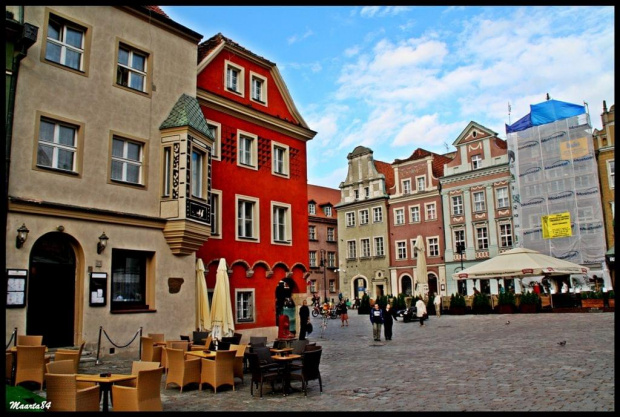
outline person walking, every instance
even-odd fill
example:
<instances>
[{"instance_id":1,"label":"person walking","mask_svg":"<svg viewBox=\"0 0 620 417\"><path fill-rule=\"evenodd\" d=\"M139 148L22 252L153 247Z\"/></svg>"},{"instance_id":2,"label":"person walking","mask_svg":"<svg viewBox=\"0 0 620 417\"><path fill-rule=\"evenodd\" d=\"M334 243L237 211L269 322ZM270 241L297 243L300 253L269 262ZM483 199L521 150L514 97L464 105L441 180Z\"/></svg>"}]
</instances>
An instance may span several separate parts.
<instances>
[{"instance_id":1,"label":"person walking","mask_svg":"<svg viewBox=\"0 0 620 417\"><path fill-rule=\"evenodd\" d=\"M372 324L373 328L373 333L374 341L380 341L381 335L381 328L384 321L383 316L383 311L379 307L379 305L375 303L373 308L370 313L370 320Z\"/></svg>"},{"instance_id":2,"label":"person walking","mask_svg":"<svg viewBox=\"0 0 620 417\"><path fill-rule=\"evenodd\" d=\"M420 326L424 326L423 322L424 318L427 313L426 307L424 302L423 299L419 299L416 303L416 315L419 319L420 322Z\"/></svg>"},{"instance_id":3,"label":"person walking","mask_svg":"<svg viewBox=\"0 0 620 417\"><path fill-rule=\"evenodd\" d=\"M436 316L439 317L440 317L441 313L441 296L437 293L435 293L435 295L433 303L435 307Z\"/></svg>"},{"instance_id":4,"label":"person walking","mask_svg":"<svg viewBox=\"0 0 620 417\"><path fill-rule=\"evenodd\" d=\"M310 312L307 305L307 301L308 300L304 299L300 308L299 313L300 325L299 340L305 340L307 329L307 325L309 321Z\"/></svg>"},{"instance_id":5,"label":"person walking","mask_svg":"<svg viewBox=\"0 0 620 417\"><path fill-rule=\"evenodd\" d=\"M347 328L349 324L348 321L348 311L347 306L345 300L341 301L339 305L341 322L341 327L347 326Z\"/></svg>"},{"instance_id":6,"label":"person walking","mask_svg":"<svg viewBox=\"0 0 620 417\"><path fill-rule=\"evenodd\" d=\"M383 316L384 322L384 332L385 340L392 340L392 332L393 322L396 318L394 311L389 303L386 306Z\"/></svg>"}]
</instances>

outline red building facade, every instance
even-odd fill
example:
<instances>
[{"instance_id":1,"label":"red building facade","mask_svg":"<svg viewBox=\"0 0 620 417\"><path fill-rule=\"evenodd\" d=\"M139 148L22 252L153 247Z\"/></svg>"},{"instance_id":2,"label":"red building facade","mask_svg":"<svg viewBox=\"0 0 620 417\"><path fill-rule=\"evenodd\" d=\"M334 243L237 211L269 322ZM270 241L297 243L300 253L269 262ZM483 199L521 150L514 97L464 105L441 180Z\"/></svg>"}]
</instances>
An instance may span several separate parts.
<instances>
[{"instance_id":1,"label":"red building facade","mask_svg":"<svg viewBox=\"0 0 620 417\"><path fill-rule=\"evenodd\" d=\"M225 259L229 268L230 289L236 328L247 334L271 332L276 324L276 288L282 279L288 284L294 302L298 307L306 294L306 278L308 274L308 235L306 143L317 133L308 128L293 102L275 64L254 54L218 33L200 45L197 84L197 96L209 128L215 139L211 155L212 179L209 197L211 205L212 227L211 237L197 253L207 268L207 286L210 291L215 287L215 274L220 257Z\"/></svg>"}]
</instances>

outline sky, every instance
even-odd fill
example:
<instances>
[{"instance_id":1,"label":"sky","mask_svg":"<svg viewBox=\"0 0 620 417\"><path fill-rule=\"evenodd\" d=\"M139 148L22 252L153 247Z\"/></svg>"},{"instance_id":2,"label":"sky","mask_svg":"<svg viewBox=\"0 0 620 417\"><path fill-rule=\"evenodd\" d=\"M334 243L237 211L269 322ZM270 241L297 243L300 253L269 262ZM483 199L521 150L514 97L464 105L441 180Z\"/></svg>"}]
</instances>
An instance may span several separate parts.
<instances>
[{"instance_id":1,"label":"sky","mask_svg":"<svg viewBox=\"0 0 620 417\"><path fill-rule=\"evenodd\" d=\"M373 149L373 159L389 163L409 157L418 148L441 154L455 150L453 143L471 121L481 124L506 139L505 124L513 123L530 112L530 105L545 101L548 94L553 99L587 106L593 128L600 129L604 100L610 108L615 103L614 52L614 8L610 6L446 6L189 6L160 6L175 21L203 35L203 41L218 33L276 64L297 108L309 127L318 133L307 145L308 183L337 189L347 174L347 154L360 145Z\"/></svg>"}]
</instances>

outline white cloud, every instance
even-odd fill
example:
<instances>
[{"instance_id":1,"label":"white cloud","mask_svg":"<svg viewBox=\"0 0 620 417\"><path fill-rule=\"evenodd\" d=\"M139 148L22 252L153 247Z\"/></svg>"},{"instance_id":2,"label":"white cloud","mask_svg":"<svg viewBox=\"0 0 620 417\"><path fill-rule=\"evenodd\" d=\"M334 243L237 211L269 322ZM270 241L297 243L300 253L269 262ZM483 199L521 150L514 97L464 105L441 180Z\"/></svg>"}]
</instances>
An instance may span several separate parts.
<instances>
[{"instance_id":1,"label":"white cloud","mask_svg":"<svg viewBox=\"0 0 620 417\"><path fill-rule=\"evenodd\" d=\"M364 6L360 11L360 16L368 18L393 16L410 11L412 7L402 6Z\"/></svg>"},{"instance_id":2,"label":"white cloud","mask_svg":"<svg viewBox=\"0 0 620 417\"><path fill-rule=\"evenodd\" d=\"M345 49L344 54L347 57L352 57L356 55L360 52L361 49L360 46L356 45L355 46Z\"/></svg>"},{"instance_id":3,"label":"white cloud","mask_svg":"<svg viewBox=\"0 0 620 417\"><path fill-rule=\"evenodd\" d=\"M287 39L287 41L289 45L303 40L315 34L314 33L310 28L306 32L301 35L295 34Z\"/></svg>"}]
</instances>

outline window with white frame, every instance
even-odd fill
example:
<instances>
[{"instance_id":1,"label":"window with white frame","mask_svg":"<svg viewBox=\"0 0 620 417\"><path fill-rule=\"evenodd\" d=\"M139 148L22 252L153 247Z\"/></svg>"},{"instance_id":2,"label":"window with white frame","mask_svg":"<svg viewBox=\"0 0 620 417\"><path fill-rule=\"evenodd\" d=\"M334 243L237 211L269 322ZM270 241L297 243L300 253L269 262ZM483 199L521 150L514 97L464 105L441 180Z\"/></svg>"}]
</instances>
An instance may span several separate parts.
<instances>
[{"instance_id":1,"label":"window with white frame","mask_svg":"<svg viewBox=\"0 0 620 417\"><path fill-rule=\"evenodd\" d=\"M243 322L253 322L255 315L254 305L255 291L254 289L235 289L236 299L236 321L240 323Z\"/></svg>"},{"instance_id":2,"label":"window with white frame","mask_svg":"<svg viewBox=\"0 0 620 417\"><path fill-rule=\"evenodd\" d=\"M243 95L244 93L244 68L231 62L232 61L225 60L226 76L226 89L235 93Z\"/></svg>"},{"instance_id":3,"label":"window with white frame","mask_svg":"<svg viewBox=\"0 0 620 417\"><path fill-rule=\"evenodd\" d=\"M291 208L290 204L278 202L272 202L272 243L286 244L290 245L292 243L291 232Z\"/></svg>"},{"instance_id":4,"label":"window with white frame","mask_svg":"<svg viewBox=\"0 0 620 417\"><path fill-rule=\"evenodd\" d=\"M503 223L499 225L500 237L500 247L505 248L512 247L513 242L512 225L509 223Z\"/></svg>"},{"instance_id":5,"label":"window with white frame","mask_svg":"<svg viewBox=\"0 0 620 417\"><path fill-rule=\"evenodd\" d=\"M374 207L373 210L373 221L374 223L378 223L382 222L382 207Z\"/></svg>"},{"instance_id":6,"label":"window with white frame","mask_svg":"<svg viewBox=\"0 0 620 417\"><path fill-rule=\"evenodd\" d=\"M459 244L461 247L465 248L465 233L464 229L455 229L453 232L454 249L454 253L458 253Z\"/></svg>"},{"instance_id":7,"label":"window with white frame","mask_svg":"<svg viewBox=\"0 0 620 417\"><path fill-rule=\"evenodd\" d=\"M402 193L405 194L410 194L411 192L411 180L409 179L404 179L406 180L402 180Z\"/></svg>"},{"instance_id":8,"label":"window with white frame","mask_svg":"<svg viewBox=\"0 0 620 417\"><path fill-rule=\"evenodd\" d=\"M436 203L432 202L434 203L429 203L425 204L426 210L426 216L425 220L436 220L437 218Z\"/></svg>"},{"instance_id":9,"label":"window with white frame","mask_svg":"<svg viewBox=\"0 0 620 417\"><path fill-rule=\"evenodd\" d=\"M221 214L221 191L212 189L211 192L211 236L220 236L221 230L221 221L222 223Z\"/></svg>"},{"instance_id":10,"label":"window with white frame","mask_svg":"<svg viewBox=\"0 0 620 417\"><path fill-rule=\"evenodd\" d=\"M259 200L248 196L236 196L236 210L237 226L236 230L237 234L235 238L245 240L258 240L259 236L258 232L259 228L258 222L259 216L259 206L258 204Z\"/></svg>"},{"instance_id":11,"label":"window with white frame","mask_svg":"<svg viewBox=\"0 0 620 417\"><path fill-rule=\"evenodd\" d=\"M117 136L113 136L112 145L111 176L111 180L134 184L142 184L143 152L144 144L122 138Z\"/></svg>"},{"instance_id":12,"label":"window with white frame","mask_svg":"<svg viewBox=\"0 0 620 417\"><path fill-rule=\"evenodd\" d=\"M508 187L504 187L496 189L497 207L498 208L505 208L509 207Z\"/></svg>"},{"instance_id":13,"label":"window with white frame","mask_svg":"<svg viewBox=\"0 0 620 417\"><path fill-rule=\"evenodd\" d=\"M329 280L329 292L333 293L336 292L336 285L335 280Z\"/></svg>"},{"instance_id":14,"label":"window with white frame","mask_svg":"<svg viewBox=\"0 0 620 417\"><path fill-rule=\"evenodd\" d=\"M476 154L471 156L471 164L473 171L482 167L482 158L480 154Z\"/></svg>"},{"instance_id":15,"label":"window with white frame","mask_svg":"<svg viewBox=\"0 0 620 417\"><path fill-rule=\"evenodd\" d=\"M359 190L354 190L354 197L356 201L359 200Z\"/></svg>"},{"instance_id":16,"label":"window with white frame","mask_svg":"<svg viewBox=\"0 0 620 417\"><path fill-rule=\"evenodd\" d=\"M86 28L63 18L50 13L49 18L46 35L47 41L45 47L45 59L51 62L79 71L84 71L84 61L86 32Z\"/></svg>"},{"instance_id":17,"label":"window with white frame","mask_svg":"<svg viewBox=\"0 0 620 417\"><path fill-rule=\"evenodd\" d=\"M364 190L365 194L365 198L369 198L370 196L370 189L369 187L365 187Z\"/></svg>"},{"instance_id":18,"label":"window with white frame","mask_svg":"<svg viewBox=\"0 0 620 417\"><path fill-rule=\"evenodd\" d=\"M327 266L331 268L334 268L336 265L336 256L334 252L328 252L327 255Z\"/></svg>"},{"instance_id":19,"label":"window with white frame","mask_svg":"<svg viewBox=\"0 0 620 417\"><path fill-rule=\"evenodd\" d=\"M374 238L375 256L384 256L384 241L383 237L376 237Z\"/></svg>"},{"instance_id":20,"label":"window with white frame","mask_svg":"<svg viewBox=\"0 0 620 417\"><path fill-rule=\"evenodd\" d=\"M261 104L265 105L267 101L267 78L253 72L250 72L251 88L251 100L255 101Z\"/></svg>"},{"instance_id":21,"label":"window with white frame","mask_svg":"<svg viewBox=\"0 0 620 417\"><path fill-rule=\"evenodd\" d=\"M474 192L473 194L474 206L474 211L477 212L482 212L486 210L485 199L485 195L484 191L480 191L478 192Z\"/></svg>"},{"instance_id":22,"label":"window with white frame","mask_svg":"<svg viewBox=\"0 0 620 417\"><path fill-rule=\"evenodd\" d=\"M314 215L316 214L316 204L314 203L309 203L308 206L308 210L309 214Z\"/></svg>"},{"instance_id":23,"label":"window with white frame","mask_svg":"<svg viewBox=\"0 0 620 417\"><path fill-rule=\"evenodd\" d=\"M406 259L407 257L407 242L405 241L397 241L396 244L396 259L401 260Z\"/></svg>"},{"instance_id":24,"label":"window with white frame","mask_svg":"<svg viewBox=\"0 0 620 417\"><path fill-rule=\"evenodd\" d=\"M335 241L335 228L331 227L328 227L327 230L327 240L328 242L332 242Z\"/></svg>"},{"instance_id":25,"label":"window with white frame","mask_svg":"<svg viewBox=\"0 0 620 417\"><path fill-rule=\"evenodd\" d=\"M402 208L398 208L394 210L395 221L395 225L401 225L405 223L404 209Z\"/></svg>"},{"instance_id":26,"label":"window with white frame","mask_svg":"<svg viewBox=\"0 0 620 417\"><path fill-rule=\"evenodd\" d=\"M147 92L147 76L148 54L120 42L118 49L116 82L116 84L138 91L143 92Z\"/></svg>"},{"instance_id":27,"label":"window with white frame","mask_svg":"<svg viewBox=\"0 0 620 417\"><path fill-rule=\"evenodd\" d=\"M371 256L371 254L370 239L366 238L360 240L362 253L361 251L361 257L363 257L367 258Z\"/></svg>"},{"instance_id":28,"label":"window with white frame","mask_svg":"<svg viewBox=\"0 0 620 417\"><path fill-rule=\"evenodd\" d=\"M415 223L420 222L420 207L421 206L417 205L415 206L411 206L409 207L410 215L410 222Z\"/></svg>"},{"instance_id":29,"label":"window with white frame","mask_svg":"<svg viewBox=\"0 0 620 417\"><path fill-rule=\"evenodd\" d=\"M309 226L309 240L315 240L317 239L316 234L316 226Z\"/></svg>"},{"instance_id":30,"label":"window with white frame","mask_svg":"<svg viewBox=\"0 0 620 417\"><path fill-rule=\"evenodd\" d=\"M488 233L487 226L485 225L479 225L474 229L476 229L477 243L477 249L480 250L488 249Z\"/></svg>"},{"instance_id":31,"label":"window with white frame","mask_svg":"<svg viewBox=\"0 0 620 417\"><path fill-rule=\"evenodd\" d=\"M206 160L206 153L197 148L193 147L191 151L191 180L191 193L193 197L200 198L204 198L207 192L204 179L206 178L205 170L207 165Z\"/></svg>"},{"instance_id":32,"label":"window with white frame","mask_svg":"<svg viewBox=\"0 0 620 417\"><path fill-rule=\"evenodd\" d=\"M346 223L347 227L351 227L355 226L355 212L347 212L346 215Z\"/></svg>"},{"instance_id":33,"label":"window with white frame","mask_svg":"<svg viewBox=\"0 0 620 417\"><path fill-rule=\"evenodd\" d=\"M328 205L323 207L323 210L326 217L332 217L332 207Z\"/></svg>"},{"instance_id":34,"label":"window with white frame","mask_svg":"<svg viewBox=\"0 0 620 417\"><path fill-rule=\"evenodd\" d=\"M212 148L212 158L218 160L220 159L221 147L221 124L207 119L207 126L208 130L214 138L214 142Z\"/></svg>"},{"instance_id":35,"label":"window with white frame","mask_svg":"<svg viewBox=\"0 0 620 417\"><path fill-rule=\"evenodd\" d=\"M607 161L607 168L609 184L610 189L614 189L615 185L614 180L615 182L615 160L611 160Z\"/></svg>"},{"instance_id":36,"label":"window with white frame","mask_svg":"<svg viewBox=\"0 0 620 417\"><path fill-rule=\"evenodd\" d=\"M256 135L252 135L248 133L242 132L238 132L238 164L239 166L257 169L257 143L258 139Z\"/></svg>"},{"instance_id":37,"label":"window with white frame","mask_svg":"<svg viewBox=\"0 0 620 417\"><path fill-rule=\"evenodd\" d=\"M417 184L417 191L424 191L426 187L425 186L425 177L421 176L423 177L418 177L416 178Z\"/></svg>"},{"instance_id":38,"label":"window with white frame","mask_svg":"<svg viewBox=\"0 0 620 417\"><path fill-rule=\"evenodd\" d=\"M359 211L360 225L364 224L368 224L369 220L369 213L368 209L364 209Z\"/></svg>"},{"instance_id":39,"label":"window with white frame","mask_svg":"<svg viewBox=\"0 0 620 417\"><path fill-rule=\"evenodd\" d=\"M310 251L309 254L309 266L312 267L316 267L318 266L317 261L317 252L315 251Z\"/></svg>"},{"instance_id":40,"label":"window with white frame","mask_svg":"<svg viewBox=\"0 0 620 417\"><path fill-rule=\"evenodd\" d=\"M455 215L462 215L463 213L463 199L462 195L457 195L452 197L452 214Z\"/></svg>"},{"instance_id":41,"label":"window with white frame","mask_svg":"<svg viewBox=\"0 0 620 417\"><path fill-rule=\"evenodd\" d=\"M347 241L347 258L349 259L353 259L357 257L356 252L356 241L354 240L349 240L351 241Z\"/></svg>"},{"instance_id":42,"label":"window with white frame","mask_svg":"<svg viewBox=\"0 0 620 417\"><path fill-rule=\"evenodd\" d=\"M280 176L289 177L289 146L273 142L272 143L272 152L273 158L272 169L272 173Z\"/></svg>"},{"instance_id":43,"label":"window with white frame","mask_svg":"<svg viewBox=\"0 0 620 417\"><path fill-rule=\"evenodd\" d=\"M429 257L435 257L439 256L439 238L437 237L431 237L427 239L427 249Z\"/></svg>"},{"instance_id":44,"label":"window with white frame","mask_svg":"<svg viewBox=\"0 0 620 417\"><path fill-rule=\"evenodd\" d=\"M309 283L309 288L311 293L315 293L317 290L317 284L316 280L310 280Z\"/></svg>"},{"instance_id":45,"label":"window with white frame","mask_svg":"<svg viewBox=\"0 0 620 417\"><path fill-rule=\"evenodd\" d=\"M39 132L37 156L37 166L56 169L71 172L76 172L78 146L78 136L79 126L41 117L39 125Z\"/></svg>"}]
</instances>

